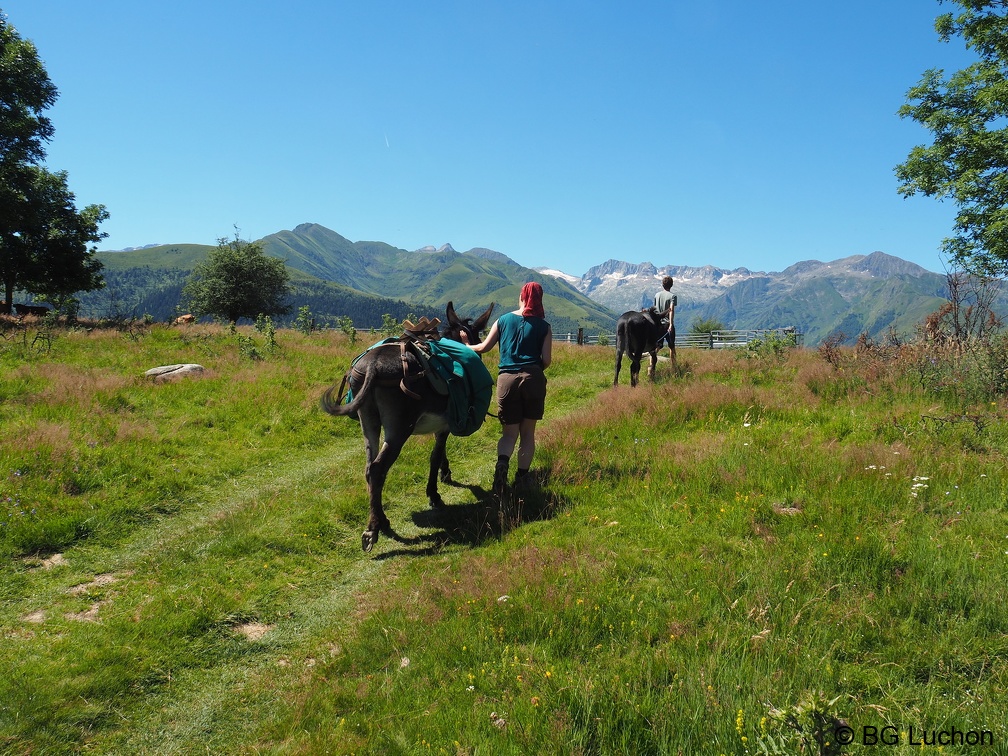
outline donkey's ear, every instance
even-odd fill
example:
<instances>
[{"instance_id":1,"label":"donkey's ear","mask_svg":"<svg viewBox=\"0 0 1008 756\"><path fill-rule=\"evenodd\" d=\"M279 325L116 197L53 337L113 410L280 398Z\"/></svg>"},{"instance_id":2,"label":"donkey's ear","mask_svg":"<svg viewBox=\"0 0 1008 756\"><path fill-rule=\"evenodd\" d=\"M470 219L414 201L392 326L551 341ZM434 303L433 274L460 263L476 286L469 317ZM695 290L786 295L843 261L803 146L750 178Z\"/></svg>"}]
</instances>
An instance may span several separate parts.
<instances>
[{"instance_id":1,"label":"donkey's ear","mask_svg":"<svg viewBox=\"0 0 1008 756\"><path fill-rule=\"evenodd\" d=\"M453 301L448 301L446 309L446 313L447 319L449 324L454 325L460 325L461 321L458 317L454 309Z\"/></svg>"},{"instance_id":2,"label":"donkey's ear","mask_svg":"<svg viewBox=\"0 0 1008 756\"><path fill-rule=\"evenodd\" d=\"M495 303L492 302L486 311L475 320L472 327L475 333L480 333L485 328L495 306Z\"/></svg>"}]
</instances>

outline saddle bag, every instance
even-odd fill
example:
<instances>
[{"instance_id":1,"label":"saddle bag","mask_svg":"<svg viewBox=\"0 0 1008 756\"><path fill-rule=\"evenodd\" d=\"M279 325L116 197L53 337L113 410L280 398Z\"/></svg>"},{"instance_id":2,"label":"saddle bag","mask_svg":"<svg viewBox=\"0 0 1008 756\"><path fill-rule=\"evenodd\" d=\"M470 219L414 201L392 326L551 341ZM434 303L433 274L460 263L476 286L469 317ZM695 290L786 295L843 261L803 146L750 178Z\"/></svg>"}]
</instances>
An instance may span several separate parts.
<instances>
[{"instance_id":1,"label":"saddle bag","mask_svg":"<svg viewBox=\"0 0 1008 756\"><path fill-rule=\"evenodd\" d=\"M473 434L481 427L487 413L493 393L493 380L479 355L466 345L446 338L435 341L426 342L430 349L430 366L448 386L448 415L450 431L453 435L466 436Z\"/></svg>"},{"instance_id":2,"label":"saddle bag","mask_svg":"<svg viewBox=\"0 0 1008 756\"><path fill-rule=\"evenodd\" d=\"M436 392L447 397L449 430L453 435L466 436L473 434L482 426L491 402L493 391L493 380L479 355L466 345L450 339L431 340L393 337L377 342L353 360L350 371L366 353L375 348L397 344L404 349L410 349L420 362L423 368L420 375L403 376L402 388L404 392L410 393L406 382L424 377ZM347 379L349 375L349 370L340 388L342 403L349 403L353 398Z\"/></svg>"}]
</instances>

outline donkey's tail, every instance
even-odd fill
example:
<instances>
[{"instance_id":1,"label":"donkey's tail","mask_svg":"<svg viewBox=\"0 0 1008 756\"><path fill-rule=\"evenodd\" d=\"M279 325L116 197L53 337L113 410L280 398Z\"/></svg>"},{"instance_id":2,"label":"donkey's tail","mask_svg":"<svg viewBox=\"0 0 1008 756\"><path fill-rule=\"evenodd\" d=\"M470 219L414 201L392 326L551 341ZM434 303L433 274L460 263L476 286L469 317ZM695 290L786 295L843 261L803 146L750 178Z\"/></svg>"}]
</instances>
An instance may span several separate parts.
<instances>
[{"instance_id":1,"label":"donkey's tail","mask_svg":"<svg viewBox=\"0 0 1008 756\"><path fill-rule=\"evenodd\" d=\"M344 391L348 385L350 372L345 375L338 389L335 385L329 387L322 396L320 401L322 410L334 416L356 416L358 410L365 400L369 392L374 379L372 370L365 370L363 383L354 395L350 402L343 404Z\"/></svg>"}]
</instances>

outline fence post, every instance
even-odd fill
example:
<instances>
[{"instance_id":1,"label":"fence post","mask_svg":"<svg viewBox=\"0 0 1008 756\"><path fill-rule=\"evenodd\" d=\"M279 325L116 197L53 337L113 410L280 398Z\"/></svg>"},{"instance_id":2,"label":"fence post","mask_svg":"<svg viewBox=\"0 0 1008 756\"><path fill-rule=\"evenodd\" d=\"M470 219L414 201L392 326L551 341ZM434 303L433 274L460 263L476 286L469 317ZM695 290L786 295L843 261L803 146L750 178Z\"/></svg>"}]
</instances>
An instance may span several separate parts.
<instances>
[{"instance_id":1,"label":"fence post","mask_svg":"<svg viewBox=\"0 0 1008 756\"><path fill-rule=\"evenodd\" d=\"M584 345L584 331L583 327L579 327L577 335L577 345Z\"/></svg>"}]
</instances>

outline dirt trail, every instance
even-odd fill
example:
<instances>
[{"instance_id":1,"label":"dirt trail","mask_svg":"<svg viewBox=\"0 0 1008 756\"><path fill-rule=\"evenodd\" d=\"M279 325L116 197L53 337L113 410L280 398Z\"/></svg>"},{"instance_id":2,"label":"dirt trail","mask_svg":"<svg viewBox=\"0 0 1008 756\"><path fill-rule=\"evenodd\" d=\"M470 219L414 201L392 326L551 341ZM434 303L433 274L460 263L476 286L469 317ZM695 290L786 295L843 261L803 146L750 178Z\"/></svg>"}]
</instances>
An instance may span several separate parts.
<instances>
[{"instance_id":1,"label":"dirt trail","mask_svg":"<svg viewBox=\"0 0 1008 756\"><path fill-rule=\"evenodd\" d=\"M181 511L138 530L133 537L117 545L113 551L102 551L98 557L87 542L64 553L28 560L29 572L38 574L38 591L31 591L31 604L52 604L58 594L77 595L121 581L143 566L157 561L157 557L190 538L199 541L198 532L204 529L208 530L207 540L212 539L213 524L239 512L253 502L270 499L289 490L319 485L318 481L327 479L326 471L345 466L359 467L361 451L358 439L329 445L311 457L293 456L262 471L253 471L224 485L231 485L227 495L221 496L219 488L192 493L193 503L187 504ZM97 562L104 564L102 573L88 575L81 571L81 562ZM34 615L36 607L23 609L22 616ZM361 512L362 527L367 513Z\"/></svg>"},{"instance_id":2,"label":"dirt trail","mask_svg":"<svg viewBox=\"0 0 1008 756\"><path fill-rule=\"evenodd\" d=\"M166 561L181 550L191 553L210 547L219 536L220 522L249 508L285 498L288 493L320 489L320 495L333 496L320 481L330 480L333 468L360 468L362 450L358 438L333 443L311 456L295 455L206 491L196 492L183 510L138 530L133 537L110 550L84 543L69 549L57 559L35 559L26 574L31 584L12 613L7 614L0 633L32 643L49 644L47 638L66 634L56 623L69 621L81 627L80 642L103 643L102 620L117 614L136 612L146 599L130 583L149 578L164 565L174 581L186 579ZM237 662L183 670L146 703L122 711L123 726L100 732L92 745L137 753L183 753L204 736L197 731L216 719L229 717L229 704L254 675L290 667L295 675L312 662L312 638L333 632L351 617L356 597L390 563L346 549L346 559L337 551L326 552L325 574L319 574L315 587L298 591L296 618L272 623L251 621L234 625L234 631L249 643L266 644L261 652ZM187 585L151 582L153 590L186 593ZM357 532L347 533L347 543L359 544ZM144 742L151 733L159 733L158 743ZM66 610L83 603L83 611ZM361 511L362 527L367 514Z\"/></svg>"}]
</instances>

